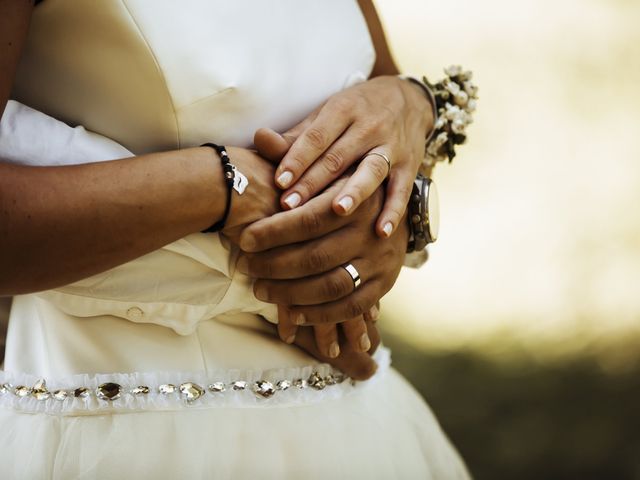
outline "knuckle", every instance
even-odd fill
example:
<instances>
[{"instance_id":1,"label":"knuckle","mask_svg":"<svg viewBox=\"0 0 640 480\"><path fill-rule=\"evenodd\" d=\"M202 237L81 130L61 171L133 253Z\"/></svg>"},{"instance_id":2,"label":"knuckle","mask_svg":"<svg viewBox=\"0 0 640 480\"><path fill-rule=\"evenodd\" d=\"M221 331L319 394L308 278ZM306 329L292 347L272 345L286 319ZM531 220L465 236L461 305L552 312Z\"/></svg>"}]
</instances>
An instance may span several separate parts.
<instances>
[{"instance_id":1,"label":"knuckle","mask_svg":"<svg viewBox=\"0 0 640 480\"><path fill-rule=\"evenodd\" d=\"M342 297L347 291L345 287L345 283L342 279L335 276L329 276L325 281L323 285L323 293L326 298L330 299L334 299Z\"/></svg>"},{"instance_id":2,"label":"knuckle","mask_svg":"<svg viewBox=\"0 0 640 480\"><path fill-rule=\"evenodd\" d=\"M394 202L389 208L390 212L390 214L396 218L397 219L401 219L404 214L406 207L406 205Z\"/></svg>"},{"instance_id":3,"label":"knuckle","mask_svg":"<svg viewBox=\"0 0 640 480\"><path fill-rule=\"evenodd\" d=\"M377 155L368 155L368 165L370 170L374 177L378 182L382 182L387 175L388 171L388 165L384 159Z\"/></svg>"},{"instance_id":4,"label":"knuckle","mask_svg":"<svg viewBox=\"0 0 640 480\"><path fill-rule=\"evenodd\" d=\"M354 106L352 101L344 97L337 97L332 100L331 105L332 109L336 112L341 115L348 116L353 111Z\"/></svg>"},{"instance_id":5,"label":"knuckle","mask_svg":"<svg viewBox=\"0 0 640 480\"><path fill-rule=\"evenodd\" d=\"M329 259L329 255L324 249L320 248L316 248L311 250L307 256L304 263L307 269L314 272L323 271L328 263Z\"/></svg>"},{"instance_id":6,"label":"knuckle","mask_svg":"<svg viewBox=\"0 0 640 480\"><path fill-rule=\"evenodd\" d=\"M324 167L330 174L335 175L339 174L342 170L345 163L344 156L341 150L336 149L329 152L325 155L323 165Z\"/></svg>"},{"instance_id":7,"label":"knuckle","mask_svg":"<svg viewBox=\"0 0 640 480\"><path fill-rule=\"evenodd\" d=\"M368 309L364 306L364 302L360 299L355 298L351 298L346 302L345 307L345 313L348 318L352 318L357 317L361 315Z\"/></svg>"},{"instance_id":8,"label":"knuckle","mask_svg":"<svg viewBox=\"0 0 640 480\"><path fill-rule=\"evenodd\" d=\"M412 183L411 185L404 183L400 185L399 184L396 190L396 196L399 197L403 204L407 203L408 200L412 192Z\"/></svg>"},{"instance_id":9,"label":"knuckle","mask_svg":"<svg viewBox=\"0 0 640 480\"><path fill-rule=\"evenodd\" d=\"M355 182L354 184L350 186L350 193L354 199L355 200L363 200L367 198L367 194L365 187L361 183Z\"/></svg>"},{"instance_id":10,"label":"knuckle","mask_svg":"<svg viewBox=\"0 0 640 480\"><path fill-rule=\"evenodd\" d=\"M288 167L295 172L301 173L305 171L307 165L305 160L301 153L297 153L291 156L288 160Z\"/></svg>"},{"instance_id":11,"label":"knuckle","mask_svg":"<svg viewBox=\"0 0 640 480\"><path fill-rule=\"evenodd\" d=\"M271 278L274 273L274 267L273 263L265 259L264 256L258 255L249 255L248 258L248 264L249 276L260 278Z\"/></svg>"},{"instance_id":12,"label":"knuckle","mask_svg":"<svg viewBox=\"0 0 640 480\"><path fill-rule=\"evenodd\" d=\"M303 231L307 232L312 235L320 230L321 222L320 214L314 210L310 210L301 216L301 227Z\"/></svg>"},{"instance_id":13,"label":"knuckle","mask_svg":"<svg viewBox=\"0 0 640 480\"><path fill-rule=\"evenodd\" d=\"M313 195L316 191L316 182L308 175L307 175L301 179L298 184L300 188L299 189L300 191L307 192L308 195Z\"/></svg>"},{"instance_id":14,"label":"knuckle","mask_svg":"<svg viewBox=\"0 0 640 480\"><path fill-rule=\"evenodd\" d=\"M324 150L327 140L327 135L324 129L320 127L311 127L305 132L305 136L308 143L314 148L320 150Z\"/></svg>"}]
</instances>

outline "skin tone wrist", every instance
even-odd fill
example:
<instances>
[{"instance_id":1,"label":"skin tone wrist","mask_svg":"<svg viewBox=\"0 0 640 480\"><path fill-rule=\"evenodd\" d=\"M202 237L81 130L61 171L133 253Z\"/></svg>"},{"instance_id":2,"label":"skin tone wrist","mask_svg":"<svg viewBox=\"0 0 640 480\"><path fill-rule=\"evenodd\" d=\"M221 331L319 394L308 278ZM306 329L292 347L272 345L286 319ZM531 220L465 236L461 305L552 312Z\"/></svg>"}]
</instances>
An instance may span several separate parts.
<instances>
[{"instance_id":1,"label":"skin tone wrist","mask_svg":"<svg viewBox=\"0 0 640 480\"><path fill-rule=\"evenodd\" d=\"M225 187L219 160L211 149L195 148L105 162L59 167L25 167L0 162L0 263L3 267L0 273L0 295L11 295L55 288L109 269L157 249L189 234L206 228L222 216Z\"/></svg>"}]
</instances>

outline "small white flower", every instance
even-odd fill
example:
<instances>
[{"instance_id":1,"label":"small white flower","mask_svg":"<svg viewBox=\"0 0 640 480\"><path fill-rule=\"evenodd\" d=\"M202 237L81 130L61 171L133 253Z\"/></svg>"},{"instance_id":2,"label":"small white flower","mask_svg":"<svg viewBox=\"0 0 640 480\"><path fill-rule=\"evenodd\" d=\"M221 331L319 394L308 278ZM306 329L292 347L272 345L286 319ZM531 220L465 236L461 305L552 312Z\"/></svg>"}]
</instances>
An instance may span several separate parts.
<instances>
[{"instance_id":1,"label":"small white flower","mask_svg":"<svg viewBox=\"0 0 640 480\"><path fill-rule=\"evenodd\" d=\"M473 75L472 71L466 71L460 75L461 79L464 80L468 81L472 79Z\"/></svg>"},{"instance_id":2,"label":"small white flower","mask_svg":"<svg viewBox=\"0 0 640 480\"><path fill-rule=\"evenodd\" d=\"M464 120L460 119L456 119L456 120L452 122L451 127L453 132L457 134L464 134L465 126L466 128L466 123Z\"/></svg>"},{"instance_id":3,"label":"small white flower","mask_svg":"<svg viewBox=\"0 0 640 480\"><path fill-rule=\"evenodd\" d=\"M448 140L448 136L447 132L441 132L436 138L433 142L433 144L435 144L438 149L445 144Z\"/></svg>"},{"instance_id":4,"label":"small white flower","mask_svg":"<svg viewBox=\"0 0 640 480\"><path fill-rule=\"evenodd\" d=\"M447 122L447 119L443 116L439 116L437 120L434 125L434 129L437 130L443 129Z\"/></svg>"},{"instance_id":5,"label":"small white flower","mask_svg":"<svg viewBox=\"0 0 640 480\"><path fill-rule=\"evenodd\" d=\"M468 113L471 113L475 111L477 106L477 104L476 100L472 98L472 99L469 100L465 108Z\"/></svg>"},{"instance_id":6,"label":"small white flower","mask_svg":"<svg viewBox=\"0 0 640 480\"><path fill-rule=\"evenodd\" d=\"M448 104L446 104L446 111L445 116L448 120L452 121L456 119L462 112L462 111L459 106Z\"/></svg>"},{"instance_id":7,"label":"small white flower","mask_svg":"<svg viewBox=\"0 0 640 480\"><path fill-rule=\"evenodd\" d=\"M447 79L444 84L445 87L448 92L455 96L460 90L460 86L457 83Z\"/></svg>"},{"instance_id":8,"label":"small white flower","mask_svg":"<svg viewBox=\"0 0 640 480\"><path fill-rule=\"evenodd\" d=\"M451 77L459 75L462 73L462 67L458 65L451 65L445 69L445 73L446 75Z\"/></svg>"},{"instance_id":9,"label":"small white flower","mask_svg":"<svg viewBox=\"0 0 640 480\"><path fill-rule=\"evenodd\" d=\"M426 152L428 156L434 157L438 155L438 148L435 143L436 142L431 142L428 146Z\"/></svg>"},{"instance_id":10,"label":"small white flower","mask_svg":"<svg viewBox=\"0 0 640 480\"><path fill-rule=\"evenodd\" d=\"M468 95L465 91L461 90L454 95L454 100L457 105L463 107L468 103L469 97Z\"/></svg>"},{"instance_id":11,"label":"small white flower","mask_svg":"<svg viewBox=\"0 0 640 480\"><path fill-rule=\"evenodd\" d=\"M476 98L477 96L478 88L472 83L468 81L465 81L463 85L465 92L472 98Z\"/></svg>"}]
</instances>

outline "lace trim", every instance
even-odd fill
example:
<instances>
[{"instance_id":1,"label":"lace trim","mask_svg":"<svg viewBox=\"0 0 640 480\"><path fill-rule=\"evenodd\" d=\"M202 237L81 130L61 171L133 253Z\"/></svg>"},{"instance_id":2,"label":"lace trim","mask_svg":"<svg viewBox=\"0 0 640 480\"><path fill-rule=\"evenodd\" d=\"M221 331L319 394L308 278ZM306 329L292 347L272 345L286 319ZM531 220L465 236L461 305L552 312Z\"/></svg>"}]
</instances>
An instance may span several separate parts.
<instances>
[{"instance_id":1,"label":"lace trim","mask_svg":"<svg viewBox=\"0 0 640 480\"><path fill-rule=\"evenodd\" d=\"M327 364L322 364L297 368L283 368L260 371L254 370L222 370L208 373L170 372L143 372L88 375L83 374L57 378L44 379L30 374L0 372L0 408L10 408L22 412L61 415L83 415L152 410L174 410L186 408L248 407L253 408L307 404L340 398L353 391L363 388L380 378L390 365L390 351L381 346L373 356L379 366L376 375L368 382L355 382Z\"/></svg>"}]
</instances>

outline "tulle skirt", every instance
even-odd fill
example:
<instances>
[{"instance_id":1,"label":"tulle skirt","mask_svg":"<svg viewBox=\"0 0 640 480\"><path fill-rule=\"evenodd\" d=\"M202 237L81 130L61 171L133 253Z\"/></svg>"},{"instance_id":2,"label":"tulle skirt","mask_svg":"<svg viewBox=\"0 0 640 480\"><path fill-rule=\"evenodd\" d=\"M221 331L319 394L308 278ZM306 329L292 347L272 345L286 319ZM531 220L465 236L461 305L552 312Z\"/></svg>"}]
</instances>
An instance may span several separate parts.
<instances>
[{"instance_id":1,"label":"tulle skirt","mask_svg":"<svg viewBox=\"0 0 640 480\"><path fill-rule=\"evenodd\" d=\"M468 479L464 464L445 436L425 402L399 374L390 369L368 383L348 394L316 403L265 407L244 406L216 408L138 411L102 414L55 415L44 413L25 413L9 408L0 408L0 459L4 479L83 479L87 478L224 479L260 478L269 479L323 479L331 478L366 479Z\"/></svg>"}]
</instances>

